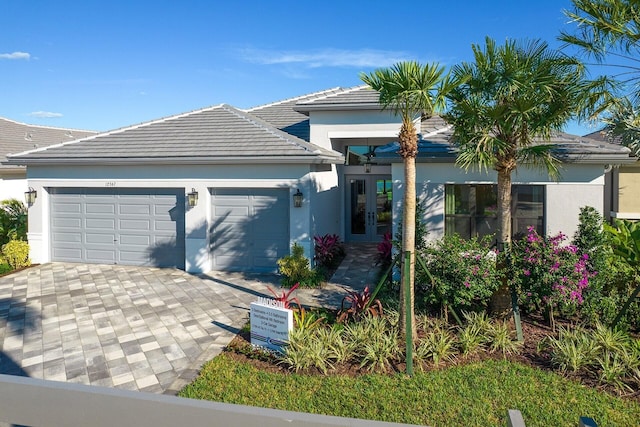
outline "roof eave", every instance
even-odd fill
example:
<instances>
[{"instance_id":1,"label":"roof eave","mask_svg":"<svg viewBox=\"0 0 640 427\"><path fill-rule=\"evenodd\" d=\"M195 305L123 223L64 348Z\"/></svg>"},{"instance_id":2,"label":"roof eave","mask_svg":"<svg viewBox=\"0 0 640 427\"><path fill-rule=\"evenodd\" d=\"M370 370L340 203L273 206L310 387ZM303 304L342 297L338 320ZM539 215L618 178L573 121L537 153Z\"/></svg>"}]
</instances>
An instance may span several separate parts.
<instances>
[{"instance_id":1,"label":"roof eave","mask_svg":"<svg viewBox=\"0 0 640 427\"><path fill-rule=\"evenodd\" d=\"M142 158L138 157L122 158L103 158L99 159L91 158L58 158L22 159L12 159L1 164L21 166L56 165L88 165L92 166L101 165L107 165L111 166L118 165L142 164L149 165L173 165L177 164L184 165L210 165L233 164L339 164L344 162L344 156L311 155L309 156L285 156L271 157L267 158L263 156L228 156L212 157L208 158L204 157L164 158Z\"/></svg>"}]
</instances>

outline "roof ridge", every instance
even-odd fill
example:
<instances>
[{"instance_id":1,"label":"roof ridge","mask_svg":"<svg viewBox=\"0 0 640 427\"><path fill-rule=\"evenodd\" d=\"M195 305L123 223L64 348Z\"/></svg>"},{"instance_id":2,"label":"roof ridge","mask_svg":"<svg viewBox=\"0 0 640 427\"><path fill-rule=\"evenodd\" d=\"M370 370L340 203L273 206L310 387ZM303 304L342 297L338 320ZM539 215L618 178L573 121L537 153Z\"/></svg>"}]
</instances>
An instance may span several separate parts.
<instances>
[{"instance_id":1,"label":"roof ridge","mask_svg":"<svg viewBox=\"0 0 640 427\"><path fill-rule=\"evenodd\" d=\"M49 149L57 148L95 139L99 137L121 133L130 130L148 126L153 124L160 123L198 113L213 110L221 107L226 104L218 104L220 105L211 106L170 116L166 116L161 118L124 127L114 129L109 131L98 133L93 135L78 139L48 146L25 151L13 154L8 154L7 157L11 157L25 155L45 151Z\"/></svg>"},{"instance_id":2,"label":"roof ridge","mask_svg":"<svg viewBox=\"0 0 640 427\"><path fill-rule=\"evenodd\" d=\"M26 123L0 116L0 120L2 120L13 123L19 125L36 128L48 129L50 130L71 131L86 132L99 133L99 131L90 130L77 128L57 127L53 126L38 125Z\"/></svg>"},{"instance_id":3,"label":"roof ridge","mask_svg":"<svg viewBox=\"0 0 640 427\"><path fill-rule=\"evenodd\" d=\"M323 151L330 152L334 150L327 150L317 145L283 131L273 126L268 122L250 113L251 112L236 108L227 104L222 104L221 107L240 118L253 124L272 134L274 136L291 145L296 146L306 151L317 153Z\"/></svg>"},{"instance_id":4,"label":"roof ridge","mask_svg":"<svg viewBox=\"0 0 640 427\"><path fill-rule=\"evenodd\" d=\"M343 94L357 91L365 88L369 88L369 86L367 85L357 85L359 86L355 86L348 88L338 88L342 90L331 93L321 96L316 97L305 101L301 104L310 103L316 101L320 99L326 99L330 97Z\"/></svg>"},{"instance_id":5,"label":"roof ridge","mask_svg":"<svg viewBox=\"0 0 640 427\"><path fill-rule=\"evenodd\" d=\"M332 88L310 93L301 95L294 97L288 98L281 100L244 109L239 109L240 111L251 112L257 110L275 106L305 98L315 96L320 96L326 93L343 89L339 86Z\"/></svg>"}]
</instances>

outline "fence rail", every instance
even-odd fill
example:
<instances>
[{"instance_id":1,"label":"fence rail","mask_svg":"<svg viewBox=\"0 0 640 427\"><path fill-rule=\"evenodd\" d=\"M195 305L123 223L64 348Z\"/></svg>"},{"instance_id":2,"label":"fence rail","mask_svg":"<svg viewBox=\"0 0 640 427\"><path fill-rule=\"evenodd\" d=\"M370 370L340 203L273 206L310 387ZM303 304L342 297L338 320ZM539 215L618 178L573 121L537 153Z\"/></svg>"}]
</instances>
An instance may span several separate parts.
<instances>
[{"instance_id":1,"label":"fence rail","mask_svg":"<svg viewBox=\"0 0 640 427\"><path fill-rule=\"evenodd\" d=\"M410 425L336 417L196 400L169 396L77 384L47 381L39 379L0 375L0 422L36 427L98 427L115 425L145 427L158 427L182 425L215 427L220 426L240 426L289 427L293 426L316 427L366 427L398 427Z\"/></svg>"}]
</instances>

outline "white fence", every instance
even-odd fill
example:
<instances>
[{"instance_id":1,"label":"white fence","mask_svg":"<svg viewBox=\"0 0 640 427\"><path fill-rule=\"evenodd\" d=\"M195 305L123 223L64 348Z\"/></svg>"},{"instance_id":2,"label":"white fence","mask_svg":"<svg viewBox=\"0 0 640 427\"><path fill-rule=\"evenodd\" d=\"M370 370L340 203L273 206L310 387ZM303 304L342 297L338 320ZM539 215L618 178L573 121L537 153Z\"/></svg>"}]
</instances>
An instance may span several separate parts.
<instances>
[{"instance_id":1,"label":"white fence","mask_svg":"<svg viewBox=\"0 0 640 427\"><path fill-rule=\"evenodd\" d=\"M189 426L226 427L231 426L289 427L293 426L316 427L342 426L359 427L396 427L409 425L318 415L204 401L161 395L68 383L55 382L23 377L0 375L0 422L36 427L71 427L134 426L138 427Z\"/></svg>"}]
</instances>

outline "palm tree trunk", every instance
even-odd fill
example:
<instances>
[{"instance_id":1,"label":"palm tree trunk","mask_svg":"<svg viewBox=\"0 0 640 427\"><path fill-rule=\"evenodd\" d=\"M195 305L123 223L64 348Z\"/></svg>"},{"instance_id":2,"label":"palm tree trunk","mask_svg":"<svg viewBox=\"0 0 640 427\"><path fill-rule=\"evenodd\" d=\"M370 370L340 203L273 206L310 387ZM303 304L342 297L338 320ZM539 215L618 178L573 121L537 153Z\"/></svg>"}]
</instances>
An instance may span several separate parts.
<instances>
[{"instance_id":1,"label":"palm tree trunk","mask_svg":"<svg viewBox=\"0 0 640 427\"><path fill-rule=\"evenodd\" d=\"M405 268L402 268L400 294L401 331L406 331L406 320L408 315L411 320L413 338L417 340L417 331L415 322L414 303L415 260L415 248L416 182L415 158L410 156L404 157L404 180L405 184L404 199L402 242L402 248L404 252L410 252L411 256L410 259L409 278L410 306L405 308Z\"/></svg>"},{"instance_id":2,"label":"palm tree trunk","mask_svg":"<svg viewBox=\"0 0 640 427\"><path fill-rule=\"evenodd\" d=\"M511 172L507 170L503 169L498 171L497 184L498 221L499 231L497 245L498 251L503 252L511 241L511 177ZM490 302L492 312L501 316L506 316L510 313L512 305L511 294L508 283L508 278L504 276L501 285L493 295ZM505 268L499 265L498 268Z\"/></svg>"},{"instance_id":3,"label":"palm tree trunk","mask_svg":"<svg viewBox=\"0 0 640 427\"><path fill-rule=\"evenodd\" d=\"M507 245L511 242L511 221L512 217L511 210L511 172L506 170L498 170L497 187L498 217L499 227L498 250L503 251Z\"/></svg>"}]
</instances>

